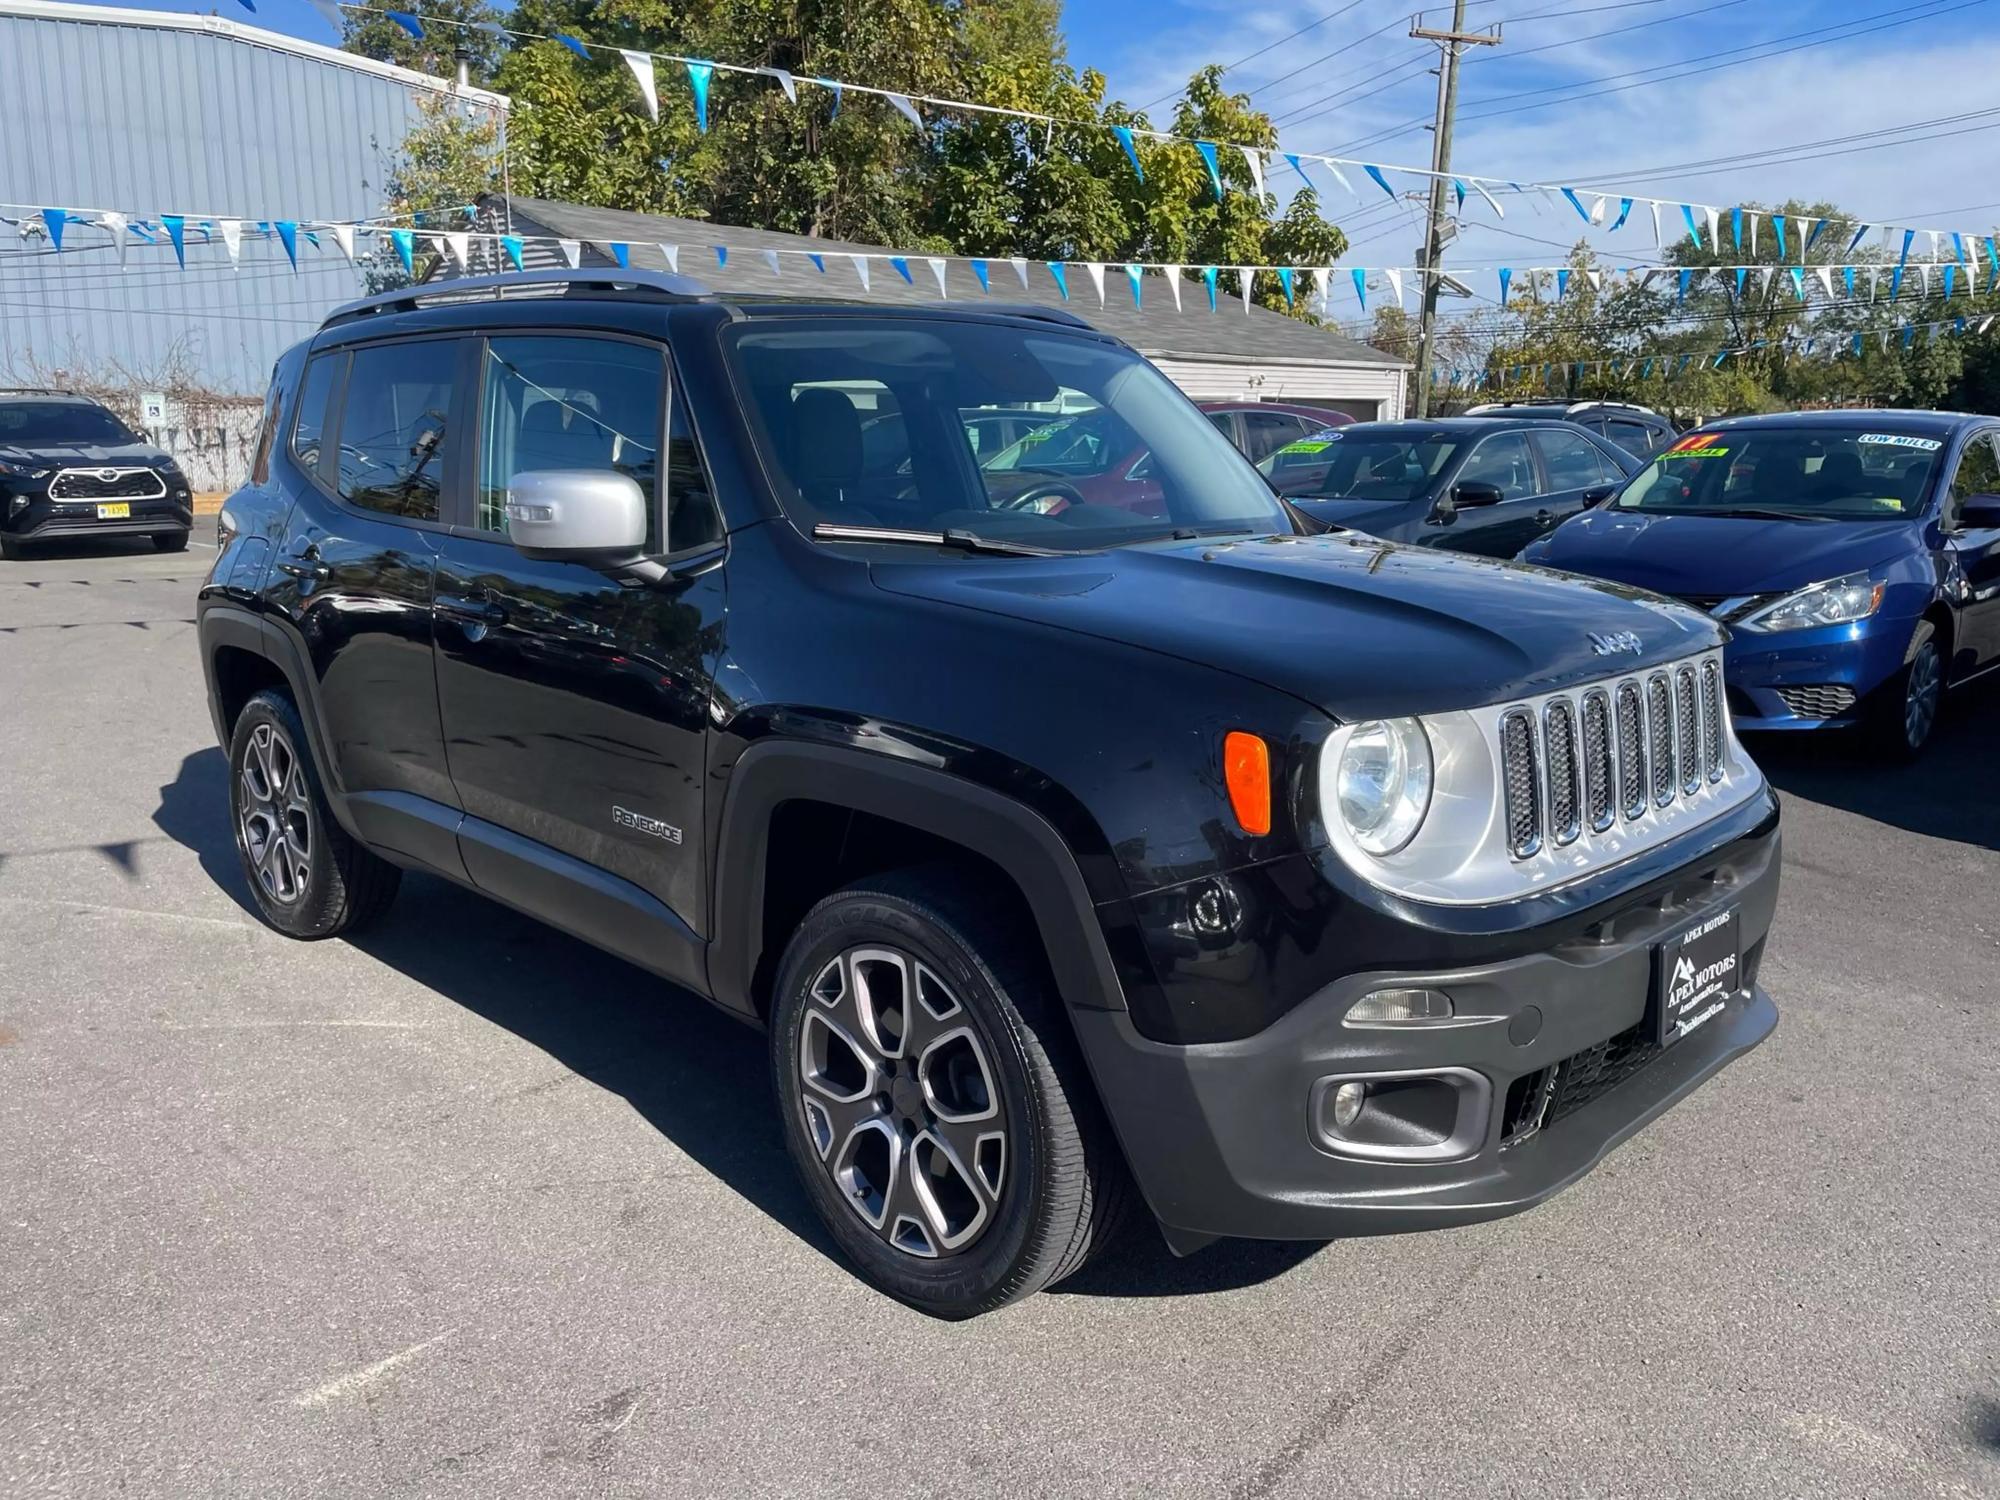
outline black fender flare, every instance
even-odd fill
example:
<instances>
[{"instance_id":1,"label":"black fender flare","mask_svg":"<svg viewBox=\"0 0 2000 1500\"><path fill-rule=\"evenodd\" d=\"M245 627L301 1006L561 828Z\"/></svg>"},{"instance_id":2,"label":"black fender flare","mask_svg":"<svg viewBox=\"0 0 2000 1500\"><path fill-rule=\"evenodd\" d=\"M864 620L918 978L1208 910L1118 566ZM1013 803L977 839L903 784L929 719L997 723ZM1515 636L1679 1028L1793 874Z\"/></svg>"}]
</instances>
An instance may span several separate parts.
<instances>
[{"instance_id":1,"label":"black fender flare","mask_svg":"<svg viewBox=\"0 0 2000 1500\"><path fill-rule=\"evenodd\" d=\"M197 632L202 663L209 690L209 705L218 740L227 753L231 728L223 721L221 696L215 676L216 652L225 647L243 650L268 662L286 680L304 725L329 803L347 831L356 835L340 774L321 715L318 695L311 690L317 679L298 642L272 622L247 609L210 600L201 607Z\"/></svg>"},{"instance_id":2,"label":"black fender flare","mask_svg":"<svg viewBox=\"0 0 2000 1500\"><path fill-rule=\"evenodd\" d=\"M1077 861L1054 827L1032 809L985 786L944 771L879 754L797 741L760 741L744 752L729 772L716 847L709 971L709 990L719 1004L750 1017L760 1015L753 988L768 947L782 944L786 935L762 930L770 821L779 806L794 799L831 803L912 827L955 844L990 861L1012 880L1027 900L1065 1005L1078 1009L1124 1011L1124 989Z\"/></svg>"}]
</instances>

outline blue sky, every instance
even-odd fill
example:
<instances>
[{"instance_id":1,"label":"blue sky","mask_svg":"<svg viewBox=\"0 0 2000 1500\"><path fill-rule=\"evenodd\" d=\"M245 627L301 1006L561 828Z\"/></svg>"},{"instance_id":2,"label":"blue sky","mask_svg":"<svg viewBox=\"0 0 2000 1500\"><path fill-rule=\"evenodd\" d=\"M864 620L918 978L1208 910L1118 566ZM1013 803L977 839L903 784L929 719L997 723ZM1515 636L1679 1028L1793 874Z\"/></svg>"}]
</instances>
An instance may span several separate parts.
<instances>
[{"instance_id":1,"label":"blue sky","mask_svg":"<svg viewBox=\"0 0 2000 1500\"><path fill-rule=\"evenodd\" d=\"M1504 23L1504 45L1478 51L1464 70L1454 160L1456 169L1518 180L1594 182L1663 197L1713 203L1825 196L1873 220L1987 230L2000 220L2000 189L1988 167L2000 121L2000 0L1472 0L1468 24ZM1103 70L1115 96L1143 105L1175 90L1198 65L1248 58L1225 77L1276 118L1284 147L1391 163L1427 164L1435 94L1434 49L1406 35L1413 0L1071 0L1065 18L1072 63ZM1471 214L1450 261L1485 286L1497 265L1554 264L1584 226L1565 202L1518 201L1501 225L1483 210ZM1352 199L1324 183L1325 211L1349 230L1356 265L1410 265L1421 233L1415 207L1393 205L1362 177ZM255 16L237 4L181 0L158 8L204 11L326 42L332 31L305 0L260 0ZM1593 235L1613 261L1652 258L1651 224L1638 215L1618 236ZM1683 166L1783 148L1792 160ZM1280 167L1271 186L1286 191L1290 169Z\"/></svg>"}]
</instances>

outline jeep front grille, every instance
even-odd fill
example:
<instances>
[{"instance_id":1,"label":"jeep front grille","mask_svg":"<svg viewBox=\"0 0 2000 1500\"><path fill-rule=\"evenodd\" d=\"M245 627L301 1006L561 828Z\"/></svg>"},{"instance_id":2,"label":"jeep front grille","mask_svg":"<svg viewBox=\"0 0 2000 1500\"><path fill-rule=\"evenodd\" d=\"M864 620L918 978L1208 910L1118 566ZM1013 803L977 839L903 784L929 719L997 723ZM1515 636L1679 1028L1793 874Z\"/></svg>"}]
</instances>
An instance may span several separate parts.
<instances>
[{"instance_id":1,"label":"jeep front grille","mask_svg":"<svg viewBox=\"0 0 2000 1500\"><path fill-rule=\"evenodd\" d=\"M1733 765L1719 654L1711 654L1661 670L1501 709L1497 728L1508 851L1516 862L1617 841L1625 849L1684 807L1716 801Z\"/></svg>"},{"instance_id":2,"label":"jeep front grille","mask_svg":"<svg viewBox=\"0 0 2000 1500\"><path fill-rule=\"evenodd\" d=\"M163 480L156 470L142 467L121 467L117 468L64 468L52 478L49 488L49 498L60 501L139 500L162 498L167 492Z\"/></svg>"}]
</instances>

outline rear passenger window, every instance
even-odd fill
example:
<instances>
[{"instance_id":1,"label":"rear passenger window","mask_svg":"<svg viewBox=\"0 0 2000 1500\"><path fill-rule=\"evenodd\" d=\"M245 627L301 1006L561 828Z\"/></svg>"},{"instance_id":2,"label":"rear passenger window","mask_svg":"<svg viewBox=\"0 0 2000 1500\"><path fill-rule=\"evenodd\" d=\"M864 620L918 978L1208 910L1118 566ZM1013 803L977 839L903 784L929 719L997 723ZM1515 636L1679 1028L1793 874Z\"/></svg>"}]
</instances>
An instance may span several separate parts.
<instances>
[{"instance_id":1,"label":"rear passenger window","mask_svg":"<svg viewBox=\"0 0 2000 1500\"><path fill-rule=\"evenodd\" d=\"M456 340L418 340L363 347L354 351L339 437L338 492L343 498L360 507L410 519L433 521L439 519L441 494L447 481L448 450L446 429L457 350Z\"/></svg>"},{"instance_id":2,"label":"rear passenger window","mask_svg":"<svg viewBox=\"0 0 2000 1500\"><path fill-rule=\"evenodd\" d=\"M1654 430L1642 424L1614 420L1606 423L1605 433L1608 438L1633 455L1642 458L1650 455L1659 446Z\"/></svg>"},{"instance_id":3,"label":"rear passenger window","mask_svg":"<svg viewBox=\"0 0 2000 1500\"><path fill-rule=\"evenodd\" d=\"M1541 449L1551 491L1556 492L1587 488L1623 478L1612 461L1588 439L1577 433L1551 429L1534 433L1535 441Z\"/></svg>"},{"instance_id":4,"label":"rear passenger window","mask_svg":"<svg viewBox=\"0 0 2000 1500\"><path fill-rule=\"evenodd\" d=\"M310 474L318 475L322 454L322 444L331 398L337 383L337 375L347 356L342 352L315 357L307 366L292 441L292 451L295 461Z\"/></svg>"},{"instance_id":5,"label":"rear passenger window","mask_svg":"<svg viewBox=\"0 0 2000 1500\"><path fill-rule=\"evenodd\" d=\"M481 531L505 536L507 495L518 474L550 470L611 470L633 479L648 500L648 553L661 551L658 506L661 413L665 394L665 359L660 347L603 337L493 337L486 346L474 525Z\"/></svg>"}]
</instances>

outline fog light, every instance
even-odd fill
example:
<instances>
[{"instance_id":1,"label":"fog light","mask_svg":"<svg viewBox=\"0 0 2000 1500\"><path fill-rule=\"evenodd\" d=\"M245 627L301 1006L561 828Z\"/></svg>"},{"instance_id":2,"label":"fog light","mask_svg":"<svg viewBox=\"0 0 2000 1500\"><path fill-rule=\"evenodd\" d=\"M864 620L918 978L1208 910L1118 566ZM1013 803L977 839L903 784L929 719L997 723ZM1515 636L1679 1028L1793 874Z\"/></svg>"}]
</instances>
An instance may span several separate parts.
<instances>
[{"instance_id":1,"label":"fog light","mask_svg":"<svg viewBox=\"0 0 2000 1500\"><path fill-rule=\"evenodd\" d=\"M1391 988L1370 992L1350 1007L1344 1019L1345 1024L1352 1026L1396 1026L1421 1025L1451 1020L1454 1016L1454 1007L1449 995L1427 988Z\"/></svg>"},{"instance_id":2,"label":"fog light","mask_svg":"<svg viewBox=\"0 0 2000 1500\"><path fill-rule=\"evenodd\" d=\"M1344 1131L1352 1127L1359 1116L1367 1095L1367 1084L1358 1082L1342 1083L1335 1091L1331 1103L1331 1115L1334 1126Z\"/></svg>"},{"instance_id":3,"label":"fog light","mask_svg":"<svg viewBox=\"0 0 2000 1500\"><path fill-rule=\"evenodd\" d=\"M28 507L30 502L28 496L16 495L9 500L9 516L17 514Z\"/></svg>"}]
</instances>

